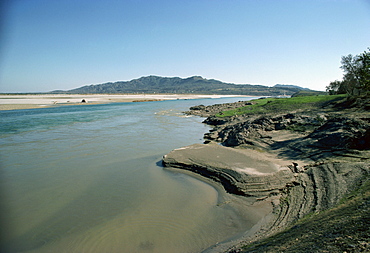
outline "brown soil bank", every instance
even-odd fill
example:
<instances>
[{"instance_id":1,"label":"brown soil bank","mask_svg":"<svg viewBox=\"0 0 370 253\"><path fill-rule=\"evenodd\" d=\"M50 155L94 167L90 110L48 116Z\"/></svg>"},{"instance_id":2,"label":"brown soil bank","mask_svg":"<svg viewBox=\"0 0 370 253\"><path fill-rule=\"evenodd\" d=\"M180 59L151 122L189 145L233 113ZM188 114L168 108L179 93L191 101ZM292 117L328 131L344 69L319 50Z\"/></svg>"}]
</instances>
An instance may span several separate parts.
<instances>
[{"instance_id":1,"label":"brown soil bank","mask_svg":"<svg viewBox=\"0 0 370 253\"><path fill-rule=\"evenodd\" d=\"M205 135L205 144L188 146L171 152L163 158L164 165L190 170L209 178L223 185L228 192L249 197L254 197L256 201L269 200L273 208L273 212L266 216L263 221L237 239L216 245L205 252L370 252L370 185L369 181L370 169L370 115L368 108L350 107L343 103L327 104L313 109L261 115L244 115L221 118L213 116L225 109L248 105L244 102L240 102L233 105L201 106L191 108L190 114L209 117L204 122L215 127Z\"/></svg>"}]
</instances>

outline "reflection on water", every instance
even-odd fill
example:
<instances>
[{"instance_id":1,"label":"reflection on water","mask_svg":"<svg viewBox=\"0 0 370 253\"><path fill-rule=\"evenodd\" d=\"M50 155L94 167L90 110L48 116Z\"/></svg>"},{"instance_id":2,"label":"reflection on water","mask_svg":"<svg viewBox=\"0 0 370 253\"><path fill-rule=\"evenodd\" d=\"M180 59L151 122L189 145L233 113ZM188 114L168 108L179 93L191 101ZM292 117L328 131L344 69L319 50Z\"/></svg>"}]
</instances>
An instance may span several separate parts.
<instances>
[{"instance_id":1,"label":"reflection on water","mask_svg":"<svg viewBox=\"0 0 370 253\"><path fill-rule=\"evenodd\" d=\"M197 117L183 118L181 112L192 105L216 102L210 100L192 101L143 102L93 106L66 107L8 112L0 119L7 122L0 140L2 198L4 205L2 226L4 231L3 246L10 252L198 252L251 226L250 221L229 205L218 205L219 193L212 186L187 175L162 168L158 163L163 155L175 148L202 141L202 137L208 128L201 124L202 119Z\"/></svg>"}]
</instances>

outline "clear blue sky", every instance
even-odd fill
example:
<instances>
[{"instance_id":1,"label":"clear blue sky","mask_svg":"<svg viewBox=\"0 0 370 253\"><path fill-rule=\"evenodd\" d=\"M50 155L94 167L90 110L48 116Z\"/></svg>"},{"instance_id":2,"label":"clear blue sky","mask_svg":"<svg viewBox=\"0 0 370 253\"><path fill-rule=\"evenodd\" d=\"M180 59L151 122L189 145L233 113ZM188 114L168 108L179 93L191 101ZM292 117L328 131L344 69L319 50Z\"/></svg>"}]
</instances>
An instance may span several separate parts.
<instances>
[{"instance_id":1,"label":"clear blue sky","mask_svg":"<svg viewBox=\"0 0 370 253\"><path fill-rule=\"evenodd\" d=\"M3 0L1 15L0 62L0 92L34 92L76 88L84 85L101 83L111 81L125 81L150 75L187 77L197 75L226 82L241 84L261 84L271 86L275 84L292 84L323 91L330 81L342 78L342 72L339 68L341 56L351 54L360 54L370 46L370 0L150 0Z\"/></svg>"}]
</instances>

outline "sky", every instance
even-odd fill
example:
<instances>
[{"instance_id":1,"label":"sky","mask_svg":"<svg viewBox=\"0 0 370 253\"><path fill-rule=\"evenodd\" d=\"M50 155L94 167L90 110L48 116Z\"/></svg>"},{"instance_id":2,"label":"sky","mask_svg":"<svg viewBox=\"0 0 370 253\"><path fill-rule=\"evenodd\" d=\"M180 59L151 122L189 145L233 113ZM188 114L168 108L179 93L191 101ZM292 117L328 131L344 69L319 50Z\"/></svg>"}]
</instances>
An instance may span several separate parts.
<instances>
[{"instance_id":1,"label":"sky","mask_svg":"<svg viewBox=\"0 0 370 253\"><path fill-rule=\"evenodd\" d=\"M341 79L343 75L340 65L341 57L350 54L357 55L370 48L370 0L150 0L2 0L0 17L0 92L45 92L55 90L67 90L87 85L118 81L127 81L149 75L184 78L196 75L229 83L244 84L260 84L270 86L277 84L290 84L321 91L332 81Z\"/></svg>"}]
</instances>

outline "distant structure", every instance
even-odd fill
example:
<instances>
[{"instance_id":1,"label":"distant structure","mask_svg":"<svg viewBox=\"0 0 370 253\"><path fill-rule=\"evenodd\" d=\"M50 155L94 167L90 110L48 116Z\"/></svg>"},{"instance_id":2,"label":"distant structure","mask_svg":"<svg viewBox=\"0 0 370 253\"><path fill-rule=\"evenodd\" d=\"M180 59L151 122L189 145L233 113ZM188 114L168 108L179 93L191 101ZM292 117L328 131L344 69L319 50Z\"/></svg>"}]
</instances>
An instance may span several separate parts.
<instances>
[{"instance_id":1,"label":"distant structure","mask_svg":"<svg viewBox=\"0 0 370 253\"><path fill-rule=\"evenodd\" d=\"M86 103L86 100L84 99L82 99L81 103Z\"/></svg>"}]
</instances>

